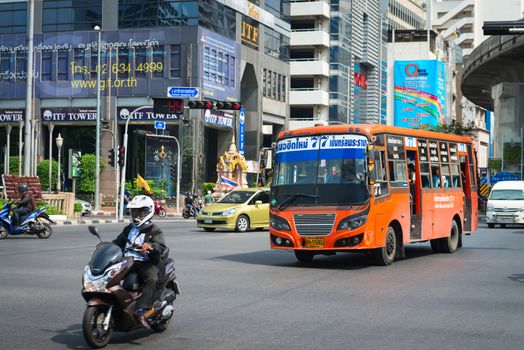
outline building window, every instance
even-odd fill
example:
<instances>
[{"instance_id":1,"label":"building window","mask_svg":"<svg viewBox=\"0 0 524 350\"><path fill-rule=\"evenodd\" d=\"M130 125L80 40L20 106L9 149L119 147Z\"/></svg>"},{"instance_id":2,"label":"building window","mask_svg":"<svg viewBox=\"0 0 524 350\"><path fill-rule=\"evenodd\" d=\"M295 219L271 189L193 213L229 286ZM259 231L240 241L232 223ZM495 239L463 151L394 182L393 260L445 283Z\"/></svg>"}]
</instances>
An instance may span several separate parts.
<instances>
[{"instance_id":1,"label":"building window","mask_svg":"<svg viewBox=\"0 0 524 350\"><path fill-rule=\"evenodd\" d=\"M69 58L67 50L60 50L58 51L57 70L57 80L62 81L67 81L68 79L68 63Z\"/></svg>"},{"instance_id":2,"label":"building window","mask_svg":"<svg viewBox=\"0 0 524 350\"><path fill-rule=\"evenodd\" d=\"M51 81L52 79L52 51L48 50L44 50L46 51L42 51L42 59L41 76L41 80L44 81Z\"/></svg>"},{"instance_id":3,"label":"building window","mask_svg":"<svg viewBox=\"0 0 524 350\"><path fill-rule=\"evenodd\" d=\"M97 72L98 60L98 51L96 50L91 50L90 59L90 74L92 79L97 79L98 71Z\"/></svg>"},{"instance_id":4,"label":"building window","mask_svg":"<svg viewBox=\"0 0 524 350\"><path fill-rule=\"evenodd\" d=\"M157 67L156 69L152 69L152 78L163 78L164 76L163 72L164 60L164 54L165 54L163 45L161 45L157 47L153 47L152 58L153 65Z\"/></svg>"},{"instance_id":5,"label":"building window","mask_svg":"<svg viewBox=\"0 0 524 350\"><path fill-rule=\"evenodd\" d=\"M75 48L74 51L74 65L72 71L72 72L74 79L83 79L85 78L83 70L86 64L86 60L85 51L84 49Z\"/></svg>"},{"instance_id":6,"label":"building window","mask_svg":"<svg viewBox=\"0 0 524 350\"><path fill-rule=\"evenodd\" d=\"M179 45L171 45L170 50L171 48L170 55L170 77L173 78L180 78L181 76L181 46Z\"/></svg>"},{"instance_id":7,"label":"building window","mask_svg":"<svg viewBox=\"0 0 524 350\"><path fill-rule=\"evenodd\" d=\"M26 79L27 69L27 51L17 51L16 54L16 67L17 79L21 79L24 80Z\"/></svg>"},{"instance_id":8,"label":"building window","mask_svg":"<svg viewBox=\"0 0 524 350\"><path fill-rule=\"evenodd\" d=\"M263 93L263 97L267 97L266 90L266 79L267 71L264 67L262 75L262 83Z\"/></svg>"},{"instance_id":9,"label":"building window","mask_svg":"<svg viewBox=\"0 0 524 350\"><path fill-rule=\"evenodd\" d=\"M265 33L264 46L264 52L268 55L278 59L286 61L289 60L289 52L290 42L289 37L283 35L265 26L260 25L264 28Z\"/></svg>"},{"instance_id":10,"label":"building window","mask_svg":"<svg viewBox=\"0 0 524 350\"><path fill-rule=\"evenodd\" d=\"M0 4L0 34L25 33L27 30L27 2L8 3Z\"/></svg>"},{"instance_id":11,"label":"building window","mask_svg":"<svg viewBox=\"0 0 524 350\"><path fill-rule=\"evenodd\" d=\"M236 32L236 11L214 0L200 0L198 12L199 12L199 18L198 23L204 27L224 36L233 40L235 40Z\"/></svg>"},{"instance_id":12,"label":"building window","mask_svg":"<svg viewBox=\"0 0 524 350\"><path fill-rule=\"evenodd\" d=\"M183 26L198 25L198 1L184 1L178 0L174 1L162 0L151 0L147 1L141 0L119 0L119 28L138 28L161 27L178 27Z\"/></svg>"},{"instance_id":13,"label":"building window","mask_svg":"<svg viewBox=\"0 0 524 350\"><path fill-rule=\"evenodd\" d=\"M146 72L151 68L151 64L149 64L148 60L147 49L143 47L139 47L135 48L135 68L134 73L135 71L135 77L140 78L145 78L146 76Z\"/></svg>"},{"instance_id":14,"label":"building window","mask_svg":"<svg viewBox=\"0 0 524 350\"><path fill-rule=\"evenodd\" d=\"M43 5L42 28L44 32L63 31L88 30L93 30L95 25L100 25L102 20L102 0L56 0L54 1L44 0Z\"/></svg>"},{"instance_id":15,"label":"building window","mask_svg":"<svg viewBox=\"0 0 524 350\"><path fill-rule=\"evenodd\" d=\"M290 18L290 1L286 0L265 0L264 3L264 7L267 11L271 13L277 17L287 22L289 22Z\"/></svg>"},{"instance_id":16,"label":"building window","mask_svg":"<svg viewBox=\"0 0 524 350\"><path fill-rule=\"evenodd\" d=\"M127 48L119 48L118 53L118 68L116 69L118 73L118 78L121 79L127 79L129 76L130 67L129 58L130 50Z\"/></svg>"}]
</instances>

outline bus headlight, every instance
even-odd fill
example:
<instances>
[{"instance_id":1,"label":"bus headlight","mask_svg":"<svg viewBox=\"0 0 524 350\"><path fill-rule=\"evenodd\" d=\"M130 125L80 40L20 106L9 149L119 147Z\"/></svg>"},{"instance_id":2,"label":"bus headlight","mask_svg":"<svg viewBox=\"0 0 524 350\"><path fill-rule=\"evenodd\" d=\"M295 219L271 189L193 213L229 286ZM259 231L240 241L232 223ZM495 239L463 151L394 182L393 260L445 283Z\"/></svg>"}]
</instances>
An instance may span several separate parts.
<instances>
[{"instance_id":1,"label":"bus headlight","mask_svg":"<svg viewBox=\"0 0 524 350\"><path fill-rule=\"evenodd\" d=\"M289 223L284 218L271 214L270 215L270 227L271 227L276 230L281 231L291 231L291 229Z\"/></svg>"},{"instance_id":2,"label":"bus headlight","mask_svg":"<svg viewBox=\"0 0 524 350\"><path fill-rule=\"evenodd\" d=\"M350 216L345 218L341 220L337 228L337 230L353 230L358 228L364 225L367 220L367 215L361 215L359 216Z\"/></svg>"}]
</instances>

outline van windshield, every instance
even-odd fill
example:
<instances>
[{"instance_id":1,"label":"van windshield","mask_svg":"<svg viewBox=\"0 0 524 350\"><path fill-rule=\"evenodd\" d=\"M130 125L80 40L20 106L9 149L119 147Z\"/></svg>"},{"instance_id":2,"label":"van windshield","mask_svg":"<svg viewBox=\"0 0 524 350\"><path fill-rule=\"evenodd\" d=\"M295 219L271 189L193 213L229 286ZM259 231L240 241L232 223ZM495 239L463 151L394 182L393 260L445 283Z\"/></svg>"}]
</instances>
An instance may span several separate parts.
<instances>
[{"instance_id":1,"label":"van windshield","mask_svg":"<svg viewBox=\"0 0 524 350\"><path fill-rule=\"evenodd\" d=\"M505 190L499 189L501 190L493 190L490 195L489 198L491 200L524 200L524 190L511 190L507 189Z\"/></svg>"}]
</instances>

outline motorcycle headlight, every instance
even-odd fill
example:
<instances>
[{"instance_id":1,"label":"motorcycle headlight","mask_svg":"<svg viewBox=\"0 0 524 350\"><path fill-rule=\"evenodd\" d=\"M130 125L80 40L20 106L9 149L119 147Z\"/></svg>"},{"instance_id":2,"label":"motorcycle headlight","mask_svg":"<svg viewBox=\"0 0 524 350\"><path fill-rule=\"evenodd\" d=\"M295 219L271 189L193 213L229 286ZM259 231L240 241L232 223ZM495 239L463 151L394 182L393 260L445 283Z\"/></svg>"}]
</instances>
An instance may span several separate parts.
<instances>
[{"instance_id":1,"label":"motorcycle headlight","mask_svg":"<svg viewBox=\"0 0 524 350\"><path fill-rule=\"evenodd\" d=\"M234 208L232 208L227 210L222 213L222 216L230 216L236 213L237 210Z\"/></svg>"},{"instance_id":2,"label":"motorcycle headlight","mask_svg":"<svg viewBox=\"0 0 524 350\"><path fill-rule=\"evenodd\" d=\"M285 219L281 217L276 215L270 214L270 226L274 229L280 231L291 231L291 229L289 223Z\"/></svg>"},{"instance_id":3,"label":"motorcycle headlight","mask_svg":"<svg viewBox=\"0 0 524 350\"><path fill-rule=\"evenodd\" d=\"M341 220L337 228L337 230L353 230L358 228L364 225L367 219L367 215L360 215L358 216L350 216L345 218Z\"/></svg>"}]
</instances>

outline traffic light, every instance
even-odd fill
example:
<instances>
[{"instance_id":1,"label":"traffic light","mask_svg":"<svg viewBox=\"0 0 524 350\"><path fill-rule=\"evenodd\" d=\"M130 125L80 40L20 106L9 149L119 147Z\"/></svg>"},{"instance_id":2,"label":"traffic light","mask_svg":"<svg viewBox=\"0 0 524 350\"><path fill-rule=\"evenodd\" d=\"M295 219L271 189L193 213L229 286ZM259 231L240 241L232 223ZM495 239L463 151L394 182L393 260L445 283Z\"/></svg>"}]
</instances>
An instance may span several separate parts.
<instances>
[{"instance_id":1,"label":"traffic light","mask_svg":"<svg viewBox=\"0 0 524 350\"><path fill-rule=\"evenodd\" d=\"M188 108L193 109L213 109L214 107L214 101L189 101L187 105L188 105Z\"/></svg>"},{"instance_id":2,"label":"traffic light","mask_svg":"<svg viewBox=\"0 0 524 350\"><path fill-rule=\"evenodd\" d=\"M242 104L239 102L217 102L216 105L216 109L229 110L239 110L242 108Z\"/></svg>"},{"instance_id":3,"label":"traffic light","mask_svg":"<svg viewBox=\"0 0 524 350\"><path fill-rule=\"evenodd\" d=\"M110 150L109 148L109 165L113 167L115 167L115 151L112 147Z\"/></svg>"},{"instance_id":4,"label":"traffic light","mask_svg":"<svg viewBox=\"0 0 524 350\"><path fill-rule=\"evenodd\" d=\"M125 148L122 146L121 145L118 149L118 164L121 168L122 167L124 166L125 158Z\"/></svg>"}]
</instances>

